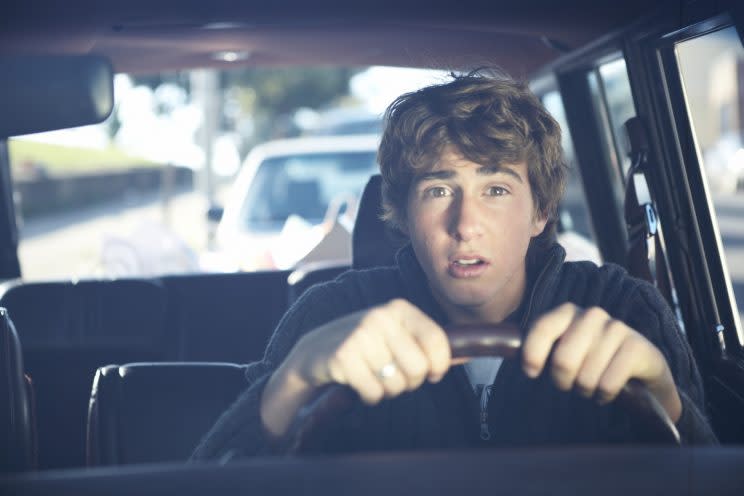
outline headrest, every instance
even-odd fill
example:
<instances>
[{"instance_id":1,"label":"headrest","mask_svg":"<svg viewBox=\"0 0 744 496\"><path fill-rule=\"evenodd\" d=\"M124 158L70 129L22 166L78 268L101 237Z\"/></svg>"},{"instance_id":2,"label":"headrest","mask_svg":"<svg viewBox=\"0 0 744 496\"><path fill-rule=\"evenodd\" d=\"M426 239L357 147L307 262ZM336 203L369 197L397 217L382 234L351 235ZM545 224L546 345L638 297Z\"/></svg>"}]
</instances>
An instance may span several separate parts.
<instances>
[{"instance_id":1,"label":"headrest","mask_svg":"<svg viewBox=\"0 0 744 496\"><path fill-rule=\"evenodd\" d=\"M391 231L382 219L382 177L378 174L374 174L369 180L364 190L360 201L352 236L352 250L353 256L352 267L356 269L393 265L396 251L405 243L403 237Z\"/></svg>"},{"instance_id":2,"label":"headrest","mask_svg":"<svg viewBox=\"0 0 744 496\"><path fill-rule=\"evenodd\" d=\"M137 363L118 366L114 365L99 368L95 377L89 406L87 444L87 457L89 465L103 465L176 461L185 461L203 436L227 408L231 405L247 385L243 366L229 363L177 362Z\"/></svg>"},{"instance_id":3,"label":"headrest","mask_svg":"<svg viewBox=\"0 0 744 496\"><path fill-rule=\"evenodd\" d=\"M5 308L0 308L0 472L26 470L34 467L35 455L33 436L33 418L31 401L24 376L22 352L20 342L14 326Z\"/></svg>"},{"instance_id":4,"label":"headrest","mask_svg":"<svg viewBox=\"0 0 744 496\"><path fill-rule=\"evenodd\" d=\"M0 304L9 310L26 347L45 347L82 349L104 346L126 346L150 349L160 343L165 328L166 310L166 292L158 280L122 280L96 280L73 282L42 282L20 283L8 287L0 299Z\"/></svg>"}]
</instances>

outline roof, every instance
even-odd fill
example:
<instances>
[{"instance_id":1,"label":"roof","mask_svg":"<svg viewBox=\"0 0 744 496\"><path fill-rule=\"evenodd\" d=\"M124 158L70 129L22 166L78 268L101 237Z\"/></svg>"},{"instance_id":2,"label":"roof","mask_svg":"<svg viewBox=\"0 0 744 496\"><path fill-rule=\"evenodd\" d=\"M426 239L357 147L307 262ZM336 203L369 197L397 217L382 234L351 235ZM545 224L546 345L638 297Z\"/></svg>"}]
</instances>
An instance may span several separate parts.
<instances>
[{"instance_id":1,"label":"roof","mask_svg":"<svg viewBox=\"0 0 744 496\"><path fill-rule=\"evenodd\" d=\"M37 0L5 0L0 11L0 53L19 52L99 53L110 57L117 71L138 73L206 66L230 67L231 63L213 59L218 52L239 52L238 63L249 65L384 65L460 69L498 65L516 76L524 76L556 58L565 50L580 47L612 30L628 23L666 2L564 0L560 1L508 0L442 2L435 0L423 3L410 0L386 1L349 0L345 2L322 0L275 0L271 2L222 0Z\"/></svg>"}]
</instances>

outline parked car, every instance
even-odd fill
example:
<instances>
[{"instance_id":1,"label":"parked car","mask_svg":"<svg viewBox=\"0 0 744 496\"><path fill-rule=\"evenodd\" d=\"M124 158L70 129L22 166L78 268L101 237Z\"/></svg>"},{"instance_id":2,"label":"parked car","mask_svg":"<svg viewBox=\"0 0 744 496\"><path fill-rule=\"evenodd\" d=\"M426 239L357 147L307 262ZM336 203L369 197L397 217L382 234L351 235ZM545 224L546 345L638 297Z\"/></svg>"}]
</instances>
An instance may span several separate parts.
<instances>
[{"instance_id":1,"label":"parked car","mask_svg":"<svg viewBox=\"0 0 744 496\"><path fill-rule=\"evenodd\" d=\"M350 232L360 194L369 177L377 171L376 151L380 135L364 135L296 138L268 142L254 147L247 157L232 187L216 232L217 253L209 253L205 263L239 270L290 269L300 261L329 233L339 218L343 219L347 235L336 240L334 261L349 265L351 261L351 243Z\"/></svg>"},{"instance_id":2,"label":"parked car","mask_svg":"<svg viewBox=\"0 0 744 496\"><path fill-rule=\"evenodd\" d=\"M382 116L374 114L364 110L340 108L327 111L321 113L317 116L313 125L304 130L304 134L312 136L343 135L374 134L380 134L382 131Z\"/></svg>"}]
</instances>

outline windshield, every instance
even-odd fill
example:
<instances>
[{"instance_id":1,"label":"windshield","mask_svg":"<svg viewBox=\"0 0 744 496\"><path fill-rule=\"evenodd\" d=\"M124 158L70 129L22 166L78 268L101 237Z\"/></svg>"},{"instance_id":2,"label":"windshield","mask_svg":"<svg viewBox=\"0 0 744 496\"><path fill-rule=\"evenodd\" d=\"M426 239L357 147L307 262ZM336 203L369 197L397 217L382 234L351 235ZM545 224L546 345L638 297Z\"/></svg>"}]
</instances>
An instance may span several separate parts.
<instances>
[{"instance_id":1,"label":"windshield","mask_svg":"<svg viewBox=\"0 0 744 496\"><path fill-rule=\"evenodd\" d=\"M242 224L248 229L282 225L292 213L312 222L318 222L322 220L332 199L352 193L357 199L371 174L377 173L376 150L364 152L340 152L297 155L270 158L261 163L251 184L241 211Z\"/></svg>"}]
</instances>

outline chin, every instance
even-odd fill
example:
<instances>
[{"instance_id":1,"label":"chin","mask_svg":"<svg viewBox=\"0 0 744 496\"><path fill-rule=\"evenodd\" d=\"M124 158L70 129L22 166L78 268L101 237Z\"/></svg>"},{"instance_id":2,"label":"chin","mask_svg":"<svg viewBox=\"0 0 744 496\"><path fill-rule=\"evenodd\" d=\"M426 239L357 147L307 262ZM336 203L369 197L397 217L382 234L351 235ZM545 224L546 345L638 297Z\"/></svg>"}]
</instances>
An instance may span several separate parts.
<instances>
[{"instance_id":1,"label":"chin","mask_svg":"<svg viewBox=\"0 0 744 496\"><path fill-rule=\"evenodd\" d=\"M451 304L459 306L472 308L484 305L488 300L487 296L484 292L476 290L472 288L462 289L464 288L449 288L442 292L446 298Z\"/></svg>"}]
</instances>

